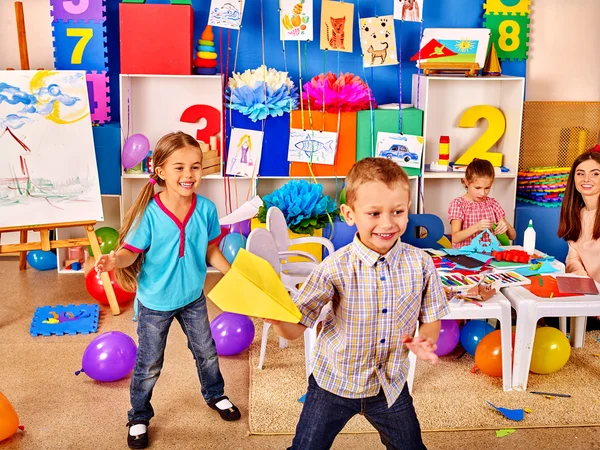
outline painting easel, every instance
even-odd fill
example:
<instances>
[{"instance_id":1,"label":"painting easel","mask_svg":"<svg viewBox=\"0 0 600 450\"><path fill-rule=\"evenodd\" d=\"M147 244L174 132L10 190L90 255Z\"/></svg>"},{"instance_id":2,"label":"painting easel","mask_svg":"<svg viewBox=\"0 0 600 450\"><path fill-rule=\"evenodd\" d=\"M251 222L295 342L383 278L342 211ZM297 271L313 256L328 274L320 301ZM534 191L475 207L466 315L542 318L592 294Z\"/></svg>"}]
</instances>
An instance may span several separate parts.
<instances>
[{"instance_id":1,"label":"painting easel","mask_svg":"<svg viewBox=\"0 0 600 450\"><path fill-rule=\"evenodd\" d=\"M37 225L33 225L4 228L0 228L0 234L10 232L20 232L20 244L12 244L0 245L0 254L20 252L20 270L26 269L26 254L28 251L39 250L50 251L51 249L75 247L76 246L91 246L94 258L102 254L101 252L97 237L94 229L95 221L84 222L71 222ZM57 240L50 240L50 230L58 228L77 227L80 226L84 227L87 237L85 238L76 238ZM102 273L101 278L109 303L113 315L119 315L120 311L112 285L108 273ZM40 232L40 242L27 242L27 235L28 231Z\"/></svg>"}]
</instances>

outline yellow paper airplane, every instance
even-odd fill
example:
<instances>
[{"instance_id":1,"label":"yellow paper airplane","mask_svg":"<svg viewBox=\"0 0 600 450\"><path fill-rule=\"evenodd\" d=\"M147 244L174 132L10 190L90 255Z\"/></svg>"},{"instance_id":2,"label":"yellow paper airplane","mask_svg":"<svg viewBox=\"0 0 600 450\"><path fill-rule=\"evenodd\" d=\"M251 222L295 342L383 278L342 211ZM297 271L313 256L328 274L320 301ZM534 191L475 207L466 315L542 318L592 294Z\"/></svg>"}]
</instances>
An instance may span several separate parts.
<instances>
[{"instance_id":1,"label":"yellow paper airplane","mask_svg":"<svg viewBox=\"0 0 600 450\"><path fill-rule=\"evenodd\" d=\"M302 316L277 274L269 262L241 248L228 272L207 295L223 311L241 314L254 317L270 319L293 323L298 323Z\"/></svg>"}]
</instances>

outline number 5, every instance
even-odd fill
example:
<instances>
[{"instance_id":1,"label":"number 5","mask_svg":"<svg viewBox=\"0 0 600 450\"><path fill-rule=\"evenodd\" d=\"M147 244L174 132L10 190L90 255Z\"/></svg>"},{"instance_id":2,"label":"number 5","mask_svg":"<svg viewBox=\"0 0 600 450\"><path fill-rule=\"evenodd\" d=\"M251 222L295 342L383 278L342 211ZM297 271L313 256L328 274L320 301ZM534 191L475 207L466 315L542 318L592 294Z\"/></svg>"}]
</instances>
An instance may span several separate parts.
<instances>
[{"instance_id":1,"label":"number 5","mask_svg":"<svg viewBox=\"0 0 600 450\"><path fill-rule=\"evenodd\" d=\"M68 28L66 32L68 37L79 37L81 38L78 43L74 47L71 59L71 64L81 64L84 50L86 46L93 36L93 29L89 28Z\"/></svg>"},{"instance_id":2,"label":"number 5","mask_svg":"<svg viewBox=\"0 0 600 450\"><path fill-rule=\"evenodd\" d=\"M487 160L491 162L493 166L498 167L502 165L503 154L499 153L488 153L488 150L501 138L505 131L506 125L506 121L504 115L498 108L488 105L478 105L468 108L462 115L460 121L459 126L465 128L474 128L479 119L486 119L488 122L488 128L480 137L455 163L457 165L467 165L475 158Z\"/></svg>"},{"instance_id":3,"label":"number 5","mask_svg":"<svg viewBox=\"0 0 600 450\"><path fill-rule=\"evenodd\" d=\"M79 4L75 5L73 0L63 0L63 7L65 11L71 14L81 14L87 10L89 6L89 0L74 0Z\"/></svg>"}]
</instances>

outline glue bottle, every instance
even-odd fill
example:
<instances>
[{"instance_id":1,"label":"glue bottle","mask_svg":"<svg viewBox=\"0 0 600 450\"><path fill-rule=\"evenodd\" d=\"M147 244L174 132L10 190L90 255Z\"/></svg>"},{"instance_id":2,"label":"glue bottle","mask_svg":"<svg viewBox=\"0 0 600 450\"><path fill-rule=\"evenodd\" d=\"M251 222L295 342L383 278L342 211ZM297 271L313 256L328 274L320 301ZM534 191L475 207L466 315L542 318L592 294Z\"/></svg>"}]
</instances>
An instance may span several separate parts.
<instances>
[{"instance_id":1,"label":"glue bottle","mask_svg":"<svg viewBox=\"0 0 600 450\"><path fill-rule=\"evenodd\" d=\"M535 250L536 240L536 232L533 227L533 223L530 218L529 224L524 233L523 245L524 249L529 255L533 254Z\"/></svg>"}]
</instances>

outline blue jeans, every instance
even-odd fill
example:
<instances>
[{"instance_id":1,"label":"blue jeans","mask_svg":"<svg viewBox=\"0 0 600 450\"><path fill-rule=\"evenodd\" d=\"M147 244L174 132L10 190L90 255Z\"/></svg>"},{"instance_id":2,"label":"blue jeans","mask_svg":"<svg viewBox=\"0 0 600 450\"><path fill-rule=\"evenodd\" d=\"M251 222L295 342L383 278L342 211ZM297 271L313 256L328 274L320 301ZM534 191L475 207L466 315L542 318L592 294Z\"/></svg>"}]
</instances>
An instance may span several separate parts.
<instances>
[{"instance_id":1,"label":"blue jeans","mask_svg":"<svg viewBox=\"0 0 600 450\"><path fill-rule=\"evenodd\" d=\"M359 399L352 399L341 397L319 387L312 374L309 379L308 391L291 449L296 450L312 450L329 449L332 445L335 438L349 420L356 414L363 414L379 433L382 443L389 449L416 449L421 450L426 448L422 441L420 427L406 383L396 402L389 409L382 389L376 396Z\"/></svg>"},{"instance_id":2,"label":"blue jeans","mask_svg":"<svg viewBox=\"0 0 600 450\"><path fill-rule=\"evenodd\" d=\"M211 334L205 298L203 293L199 299L184 307L171 311L157 311L144 307L140 302L138 321L138 347L136 361L130 388L130 397L132 408L128 413L128 419L148 421L155 415L150 402L153 389L159 377L164 361L164 353L169 329L174 317L179 322L188 340L188 346L194 357L201 386L201 392L206 402L211 402L224 394L224 382L220 369L215 344Z\"/></svg>"}]
</instances>

